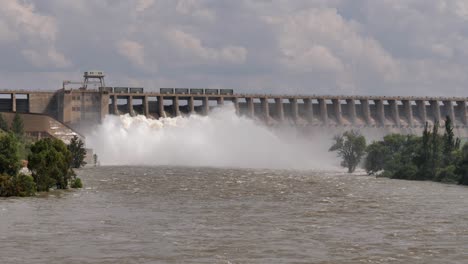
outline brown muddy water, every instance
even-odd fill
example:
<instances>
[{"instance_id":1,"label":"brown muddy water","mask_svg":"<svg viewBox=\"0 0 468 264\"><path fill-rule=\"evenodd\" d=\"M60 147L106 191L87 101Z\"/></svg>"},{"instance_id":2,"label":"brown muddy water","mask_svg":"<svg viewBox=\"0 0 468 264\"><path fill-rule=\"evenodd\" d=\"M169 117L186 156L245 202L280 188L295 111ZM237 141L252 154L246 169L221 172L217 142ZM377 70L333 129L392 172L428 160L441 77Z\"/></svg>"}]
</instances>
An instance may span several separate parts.
<instances>
[{"instance_id":1,"label":"brown muddy water","mask_svg":"<svg viewBox=\"0 0 468 264\"><path fill-rule=\"evenodd\" d=\"M427 182L410 182L344 174L337 172L316 172L169 167L102 167L80 170L86 188L78 191L53 192L33 198L18 198L0 199L0 263L309 263L468 263L468 188Z\"/></svg>"}]
</instances>

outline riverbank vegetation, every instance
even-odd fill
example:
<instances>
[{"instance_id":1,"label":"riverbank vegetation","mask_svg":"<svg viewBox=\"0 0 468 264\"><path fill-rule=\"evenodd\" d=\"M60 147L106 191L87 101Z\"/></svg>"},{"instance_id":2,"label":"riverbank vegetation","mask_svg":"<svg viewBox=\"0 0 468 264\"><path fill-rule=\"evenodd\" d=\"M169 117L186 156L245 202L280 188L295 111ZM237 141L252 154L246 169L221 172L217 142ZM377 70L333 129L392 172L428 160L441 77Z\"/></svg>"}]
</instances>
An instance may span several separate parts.
<instances>
[{"instance_id":1,"label":"riverbank vegetation","mask_svg":"<svg viewBox=\"0 0 468 264\"><path fill-rule=\"evenodd\" d=\"M448 116L444 123L444 129L443 133L439 133L439 123L436 121L431 130L426 122L422 136L394 134L386 135L382 140L376 141L365 147L365 155L360 156L364 159L353 160L353 163L360 163L369 175L373 175L395 179L416 180L426 180L449 183L468 185L468 143L461 145L461 140L455 137L453 130L453 123ZM342 150L334 146L340 146L342 139L351 133L345 132L342 136L335 137L335 142L330 151ZM362 142L349 141L353 148L361 148ZM344 159L342 165L349 164L344 155L338 155ZM354 138L362 137L356 132L352 132Z\"/></svg>"},{"instance_id":2,"label":"riverbank vegetation","mask_svg":"<svg viewBox=\"0 0 468 264\"><path fill-rule=\"evenodd\" d=\"M48 191L52 188L60 189L75 188L81 188L82 184L80 179L76 175L73 168L78 168L84 166L85 151L83 142L76 135L68 146L59 139L46 138L36 141L24 135L22 121L19 115L14 117L11 127L6 123L0 113L0 196L6 197L11 196L31 196L38 192Z\"/></svg>"}]
</instances>

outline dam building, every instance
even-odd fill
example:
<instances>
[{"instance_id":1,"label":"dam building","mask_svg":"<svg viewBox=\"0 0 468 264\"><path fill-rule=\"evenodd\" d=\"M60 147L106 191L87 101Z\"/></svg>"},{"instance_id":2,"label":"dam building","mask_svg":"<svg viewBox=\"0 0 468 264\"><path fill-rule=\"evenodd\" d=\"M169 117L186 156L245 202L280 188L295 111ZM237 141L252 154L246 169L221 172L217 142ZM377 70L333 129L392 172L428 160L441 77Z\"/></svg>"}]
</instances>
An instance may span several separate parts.
<instances>
[{"instance_id":1,"label":"dam building","mask_svg":"<svg viewBox=\"0 0 468 264\"><path fill-rule=\"evenodd\" d=\"M161 88L157 91L148 91L141 87L106 87L104 80L104 74L99 71L85 72L83 82L64 81L61 89L53 91L0 90L0 112L47 116L73 130L82 131L102 121L106 115L144 115L150 118L173 117L193 114L206 115L214 108L231 103L237 114L253 118L271 126L290 125L308 127L325 127L342 130L349 129L382 129L395 132L407 131L420 132L426 122L442 121L448 115L454 122L455 127L463 137L468 134L467 97L414 97L392 96L342 96L306 95L239 94L230 89L174 88ZM80 84L78 89L67 88L72 84ZM88 84L96 84L97 88L88 88Z\"/></svg>"}]
</instances>

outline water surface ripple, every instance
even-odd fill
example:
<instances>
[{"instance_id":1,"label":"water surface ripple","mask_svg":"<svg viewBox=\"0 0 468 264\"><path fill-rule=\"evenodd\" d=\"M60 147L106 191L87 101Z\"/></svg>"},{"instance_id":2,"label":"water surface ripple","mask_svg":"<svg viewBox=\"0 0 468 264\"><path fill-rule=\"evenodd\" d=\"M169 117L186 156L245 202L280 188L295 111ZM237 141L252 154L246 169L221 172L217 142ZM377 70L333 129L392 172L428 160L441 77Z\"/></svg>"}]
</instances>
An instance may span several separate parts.
<instances>
[{"instance_id":1,"label":"water surface ripple","mask_svg":"<svg viewBox=\"0 0 468 264\"><path fill-rule=\"evenodd\" d=\"M468 188L427 182L411 182L325 172L313 172L171 167L102 167L85 169L79 172L87 188L77 191L52 192L37 198L18 198L0 199L0 263L468 263Z\"/></svg>"}]
</instances>

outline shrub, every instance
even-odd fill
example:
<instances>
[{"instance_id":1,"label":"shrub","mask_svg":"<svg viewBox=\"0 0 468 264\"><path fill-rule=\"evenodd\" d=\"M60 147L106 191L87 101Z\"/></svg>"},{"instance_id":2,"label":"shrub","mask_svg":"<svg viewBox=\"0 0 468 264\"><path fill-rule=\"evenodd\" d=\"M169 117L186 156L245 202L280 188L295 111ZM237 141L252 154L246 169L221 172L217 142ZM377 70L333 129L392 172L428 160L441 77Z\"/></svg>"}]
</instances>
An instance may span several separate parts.
<instances>
[{"instance_id":1,"label":"shrub","mask_svg":"<svg viewBox=\"0 0 468 264\"><path fill-rule=\"evenodd\" d=\"M453 165L450 165L446 167L439 170L438 172L435 180L440 182L449 183L455 183L455 184L459 182L461 178L461 176L455 173L456 169L457 168Z\"/></svg>"},{"instance_id":2,"label":"shrub","mask_svg":"<svg viewBox=\"0 0 468 264\"><path fill-rule=\"evenodd\" d=\"M36 142L36 143L31 146L31 153L29 156L29 162L28 166L32 172L36 183L38 191L47 191L55 185L57 189L66 189L73 173L71 169L71 154L64 143L57 139L46 138Z\"/></svg>"},{"instance_id":3,"label":"shrub","mask_svg":"<svg viewBox=\"0 0 468 264\"><path fill-rule=\"evenodd\" d=\"M17 176L12 177L13 181L13 185L15 189L15 196L25 197L27 196L31 196L35 195L36 189L36 185L32 176L24 175L25 174L20 174Z\"/></svg>"},{"instance_id":4,"label":"shrub","mask_svg":"<svg viewBox=\"0 0 468 264\"><path fill-rule=\"evenodd\" d=\"M21 197L31 196L35 195L36 190L36 186L34 180L32 176L24 175L25 174L20 174L16 176L0 175L0 197L20 196Z\"/></svg>"},{"instance_id":5,"label":"shrub","mask_svg":"<svg viewBox=\"0 0 468 264\"><path fill-rule=\"evenodd\" d=\"M71 184L71 188L81 188L83 187L82 182L80 178L76 178L72 180Z\"/></svg>"}]
</instances>

